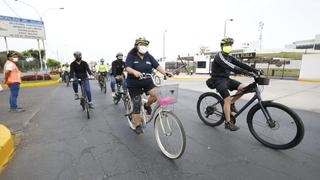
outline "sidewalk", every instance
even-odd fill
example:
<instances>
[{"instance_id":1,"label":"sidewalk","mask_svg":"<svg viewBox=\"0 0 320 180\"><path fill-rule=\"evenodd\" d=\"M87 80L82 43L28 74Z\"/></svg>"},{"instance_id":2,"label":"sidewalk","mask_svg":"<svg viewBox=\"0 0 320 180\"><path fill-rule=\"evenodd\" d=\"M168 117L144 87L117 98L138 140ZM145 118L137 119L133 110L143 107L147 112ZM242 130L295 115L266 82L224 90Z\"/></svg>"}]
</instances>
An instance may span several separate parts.
<instances>
[{"instance_id":1,"label":"sidewalk","mask_svg":"<svg viewBox=\"0 0 320 180\"><path fill-rule=\"evenodd\" d=\"M0 124L3 124L8 127L13 134L20 133L23 129L36 114L40 109L42 105L46 100L58 86L46 86L42 87L37 87L21 88L19 94L18 101L18 105L22 107L27 111L19 113L9 113L9 107L8 98L10 93L8 89L6 89L2 92L0 92Z\"/></svg>"}]
</instances>

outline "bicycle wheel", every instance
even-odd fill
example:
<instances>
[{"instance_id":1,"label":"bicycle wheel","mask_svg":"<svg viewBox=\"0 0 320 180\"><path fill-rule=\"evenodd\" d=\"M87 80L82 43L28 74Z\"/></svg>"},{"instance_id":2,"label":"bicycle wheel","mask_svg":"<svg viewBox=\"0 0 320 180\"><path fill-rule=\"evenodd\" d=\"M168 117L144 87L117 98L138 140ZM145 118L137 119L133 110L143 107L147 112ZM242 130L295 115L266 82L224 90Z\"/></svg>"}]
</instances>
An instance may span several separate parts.
<instances>
[{"instance_id":1,"label":"bicycle wheel","mask_svg":"<svg viewBox=\"0 0 320 180\"><path fill-rule=\"evenodd\" d=\"M104 77L103 84L104 94L108 93L107 92L107 88L106 79Z\"/></svg>"},{"instance_id":2,"label":"bicycle wheel","mask_svg":"<svg viewBox=\"0 0 320 180\"><path fill-rule=\"evenodd\" d=\"M223 118L223 101L221 97L215 93L211 92L206 92L199 97L197 104L197 112L199 117L206 125L214 127L215 126L217 126L223 123L224 119Z\"/></svg>"},{"instance_id":3,"label":"bicycle wheel","mask_svg":"<svg viewBox=\"0 0 320 180\"><path fill-rule=\"evenodd\" d=\"M86 100L85 106L86 108L87 118L90 119L90 110L88 102Z\"/></svg>"},{"instance_id":4,"label":"bicycle wheel","mask_svg":"<svg viewBox=\"0 0 320 180\"><path fill-rule=\"evenodd\" d=\"M259 142L268 147L275 149L287 149L292 148L299 144L302 140L304 136L304 127L303 123L298 115L293 111L289 108L281 104L268 101L267 102L263 102L263 106L269 114L273 122L270 124L265 117L259 104L252 107L248 113L247 120L248 126L251 133Z\"/></svg>"},{"instance_id":5,"label":"bicycle wheel","mask_svg":"<svg viewBox=\"0 0 320 180\"><path fill-rule=\"evenodd\" d=\"M68 88L70 83L69 76L64 77L66 78L66 84Z\"/></svg>"},{"instance_id":6,"label":"bicycle wheel","mask_svg":"<svg viewBox=\"0 0 320 180\"><path fill-rule=\"evenodd\" d=\"M162 112L158 113L155 119L154 126L155 139L162 153L167 157L171 159L178 159L184 153L186 145L186 137L184 129L179 119L173 112L169 111L160 111Z\"/></svg>"},{"instance_id":7,"label":"bicycle wheel","mask_svg":"<svg viewBox=\"0 0 320 180\"><path fill-rule=\"evenodd\" d=\"M80 100L80 104L84 112L85 108L85 102L84 98L81 98Z\"/></svg>"},{"instance_id":8,"label":"bicycle wheel","mask_svg":"<svg viewBox=\"0 0 320 180\"><path fill-rule=\"evenodd\" d=\"M161 80L159 76L155 75L154 78L153 76L154 82L156 86L160 86L161 84Z\"/></svg>"}]
</instances>

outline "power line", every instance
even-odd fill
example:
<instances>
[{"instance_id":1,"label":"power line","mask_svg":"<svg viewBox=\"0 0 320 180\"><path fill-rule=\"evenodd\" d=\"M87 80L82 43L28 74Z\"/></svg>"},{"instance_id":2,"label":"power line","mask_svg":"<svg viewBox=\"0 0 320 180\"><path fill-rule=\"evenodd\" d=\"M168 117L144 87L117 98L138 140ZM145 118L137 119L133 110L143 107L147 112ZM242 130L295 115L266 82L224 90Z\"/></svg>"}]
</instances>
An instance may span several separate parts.
<instances>
[{"instance_id":1,"label":"power line","mask_svg":"<svg viewBox=\"0 0 320 180\"><path fill-rule=\"evenodd\" d=\"M10 6L10 4L5 0L3 0L3 1L7 6L14 14L20 18L22 17Z\"/></svg>"}]
</instances>

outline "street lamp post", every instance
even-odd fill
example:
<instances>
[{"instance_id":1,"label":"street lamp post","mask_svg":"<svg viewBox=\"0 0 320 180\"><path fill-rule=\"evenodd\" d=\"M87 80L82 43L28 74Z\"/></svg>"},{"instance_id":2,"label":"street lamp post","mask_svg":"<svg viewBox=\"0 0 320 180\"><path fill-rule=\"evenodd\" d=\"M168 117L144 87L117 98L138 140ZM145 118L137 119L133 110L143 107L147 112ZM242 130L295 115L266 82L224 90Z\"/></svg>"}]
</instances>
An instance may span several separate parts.
<instances>
[{"instance_id":1,"label":"street lamp post","mask_svg":"<svg viewBox=\"0 0 320 180\"><path fill-rule=\"evenodd\" d=\"M259 36L259 40L260 52L262 49L262 32L264 24L261 20L259 23L259 29L260 33Z\"/></svg>"},{"instance_id":2,"label":"street lamp post","mask_svg":"<svg viewBox=\"0 0 320 180\"><path fill-rule=\"evenodd\" d=\"M162 60L165 62L165 57L166 59L165 54L165 37L167 30L165 30L163 34L163 56Z\"/></svg>"},{"instance_id":3,"label":"street lamp post","mask_svg":"<svg viewBox=\"0 0 320 180\"><path fill-rule=\"evenodd\" d=\"M227 21L233 21L235 19L226 19L224 25L224 37L226 37Z\"/></svg>"},{"instance_id":4,"label":"street lamp post","mask_svg":"<svg viewBox=\"0 0 320 180\"><path fill-rule=\"evenodd\" d=\"M57 10L57 9L61 10L65 9L63 7L59 8L49 8L42 12L44 13L40 14L40 13L35 7L20 0L14 0L17 2L23 3L23 4L28 6L34 10L36 12L39 17L41 22L43 22L44 34L44 38L45 39L41 39L43 46L44 51L44 55L43 59L41 56L41 52L40 48L39 39L37 40L38 42L39 51L40 67L41 71L43 71L43 67L42 62L44 57L45 67L46 71L47 69L46 61L47 63L46 55L46 51L45 44L44 40L45 40L46 34L43 18L44 14L51 10Z\"/></svg>"}]
</instances>

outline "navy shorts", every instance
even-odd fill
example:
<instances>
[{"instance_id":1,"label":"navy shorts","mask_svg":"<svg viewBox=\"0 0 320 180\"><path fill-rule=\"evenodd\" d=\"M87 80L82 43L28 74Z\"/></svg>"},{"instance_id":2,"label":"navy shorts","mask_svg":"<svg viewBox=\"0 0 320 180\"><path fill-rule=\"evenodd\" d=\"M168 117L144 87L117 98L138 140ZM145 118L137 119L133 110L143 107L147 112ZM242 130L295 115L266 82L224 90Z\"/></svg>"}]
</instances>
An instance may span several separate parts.
<instances>
[{"instance_id":1,"label":"navy shorts","mask_svg":"<svg viewBox=\"0 0 320 180\"><path fill-rule=\"evenodd\" d=\"M139 87L128 87L129 93L132 99L133 98L136 96L144 94L143 93L147 94L147 92L154 88L155 87L156 87L153 82L152 80L150 81L146 81L146 82L142 84L141 83Z\"/></svg>"},{"instance_id":2,"label":"navy shorts","mask_svg":"<svg viewBox=\"0 0 320 180\"><path fill-rule=\"evenodd\" d=\"M215 78L215 83L216 89L220 95L221 95L223 99L230 96L229 89L230 91L237 90L239 86L241 83L238 81L233 79L225 78L217 78L216 80Z\"/></svg>"}]
</instances>

